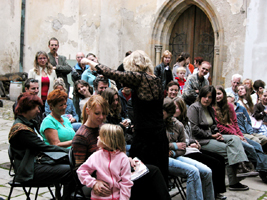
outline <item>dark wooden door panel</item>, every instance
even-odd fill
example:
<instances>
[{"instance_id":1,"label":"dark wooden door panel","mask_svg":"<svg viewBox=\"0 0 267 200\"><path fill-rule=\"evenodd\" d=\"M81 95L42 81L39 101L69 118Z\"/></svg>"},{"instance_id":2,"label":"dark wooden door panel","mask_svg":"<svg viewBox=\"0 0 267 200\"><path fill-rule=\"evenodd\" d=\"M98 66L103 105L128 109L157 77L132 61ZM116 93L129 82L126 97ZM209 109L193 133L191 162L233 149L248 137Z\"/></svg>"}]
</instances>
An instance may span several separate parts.
<instances>
[{"instance_id":1,"label":"dark wooden door panel","mask_svg":"<svg viewBox=\"0 0 267 200\"><path fill-rule=\"evenodd\" d=\"M205 14L201 9L194 5L192 5L180 15L176 23L175 24L171 34L169 48L173 55L172 63L170 64L175 64L177 56L182 52L186 52L190 53L191 57L191 63L193 64L194 57L200 56L204 58L204 60L209 61L213 66L214 48L214 35L213 30L211 24L209 20ZM212 70L211 73L212 76Z\"/></svg>"}]
</instances>

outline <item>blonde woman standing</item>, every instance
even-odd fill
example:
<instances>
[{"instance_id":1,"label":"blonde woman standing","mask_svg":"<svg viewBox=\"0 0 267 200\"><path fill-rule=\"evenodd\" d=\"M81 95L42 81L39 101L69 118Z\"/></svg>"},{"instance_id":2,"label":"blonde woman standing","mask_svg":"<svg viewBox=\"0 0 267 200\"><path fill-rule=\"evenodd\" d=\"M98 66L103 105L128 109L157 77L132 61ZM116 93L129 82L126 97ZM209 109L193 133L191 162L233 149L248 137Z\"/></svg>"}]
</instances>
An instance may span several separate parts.
<instances>
[{"instance_id":1,"label":"blonde woman standing","mask_svg":"<svg viewBox=\"0 0 267 200\"><path fill-rule=\"evenodd\" d=\"M49 60L47 53L43 51L38 51L35 56L34 64L34 68L29 71L28 78L32 78L36 79L40 83L39 87L40 87L39 91L37 95L41 98L43 102L45 102L47 98L47 96L53 89L53 83L57 76L53 67L50 63Z\"/></svg>"}]
</instances>

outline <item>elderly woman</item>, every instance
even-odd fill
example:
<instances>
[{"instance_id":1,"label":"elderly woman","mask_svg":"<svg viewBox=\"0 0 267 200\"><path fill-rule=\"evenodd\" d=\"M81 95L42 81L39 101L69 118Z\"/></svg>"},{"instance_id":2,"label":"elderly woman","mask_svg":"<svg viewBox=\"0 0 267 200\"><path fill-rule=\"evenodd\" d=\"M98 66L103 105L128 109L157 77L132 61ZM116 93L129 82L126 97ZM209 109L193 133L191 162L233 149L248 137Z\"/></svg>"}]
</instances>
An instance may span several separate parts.
<instances>
[{"instance_id":1,"label":"elderly woman","mask_svg":"<svg viewBox=\"0 0 267 200\"><path fill-rule=\"evenodd\" d=\"M78 131L73 139L72 143L73 151L77 167L86 161L89 156L94 152L98 150L97 143L97 138L99 135L99 128L104 122L109 112L109 107L108 103L102 96L98 95L93 95L88 101L85 106L83 114L84 123ZM165 200L170 200L170 198L167 187L161 174L158 168L152 165L147 165L149 173L135 181L131 191L131 198L129 199L136 200L156 199ZM110 194L109 186L100 180L96 180L96 183L93 187L94 192L104 197ZM130 158L131 163L132 167L134 164Z\"/></svg>"},{"instance_id":2,"label":"elderly woman","mask_svg":"<svg viewBox=\"0 0 267 200\"><path fill-rule=\"evenodd\" d=\"M43 121L41 125L40 132L46 144L56 145L61 147L70 148L71 146L72 140L75 134L75 132L73 128L69 119L63 116L65 113L67 105L67 97L68 99L67 93L59 89L56 89L49 93L47 100L51 110L51 112Z\"/></svg>"},{"instance_id":3,"label":"elderly woman","mask_svg":"<svg viewBox=\"0 0 267 200\"><path fill-rule=\"evenodd\" d=\"M236 175L236 171L239 163L246 161L249 161L247 157L242 146L241 140L237 136L233 135L222 135L218 130L212 106L216 101L216 89L212 86L204 86L200 91L198 101L194 103L188 108L187 115L190 122L193 137L198 140L204 150L218 153L220 155L224 156L225 160L227 160L227 173L229 181L229 190L234 191L244 191L249 189L249 187L240 183Z\"/></svg>"},{"instance_id":4,"label":"elderly woman","mask_svg":"<svg viewBox=\"0 0 267 200\"><path fill-rule=\"evenodd\" d=\"M168 175L168 142L164 126L162 110L163 100L163 90L161 82L161 79L153 75L153 67L152 62L145 52L140 50L137 50L125 58L123 62L125 70L129 70L124 72L113 70L107 67L84 58L81 62L83 62L90 65L92 70L97 70L97 73L102 74L106 77L120 82L124 85L133 89L132 97L133 101L135 135L131 146L130 153L130 157L137 157L145 163L153 164L159 167L167 183Z\"/></svg>"},{"instance_id":5,"label":"elderly woman","mask_svg":"<svg viewBox=\"0 0 267 200\"><path fill-rule=\"evenodd\" d=\"M49 59L47 53L43 51L38 51L35 56L34 64L34 68L29 71L28 78L33 78L38 80L40 84L39 86L40 88L38 95L43 101L44 104L45 100L46 102L47 96L53 89L53 82L57 77L56 73L49 61Z\"/></svg>"},{"instance_id":6,"label":"elderly woman","mask_svg":"<svg viewBox=\"0 0 267 200\"><path fill-rule=\"evenodd\" d=\"M74 95L80 99L79 103L80 111L82 112L84 106L91 96L93 92L93 88L88 84L89 83L83 80L79 80L75 82L74 89Z\"/></svg>"},{"instance_id":7,"label":"elderly woman","mask_svg":"<svg viewBox=\"0 0 267 200\"><path fill-rule=\"evenodd\" d=\"M67 152L67 150L53 145L48 145L44 142L36 131L37 129L36 124L33 120L40 111L39 110L38 106L42 106L42 100L38 96L30 94L26 92L18 98L18 103L15 109L16 117L15 121L10 131L9 136L9 141L11 150L14 155L14 160L16 176L16 181L20 182L33 181L37 181L38 183L45 182L51 182L51 184L60 183L64 184L63 197L64 200L70 199L70 194L73 189L73 185L70 185L74 182L72 179L72 175L70 169L69 164L55 164L57 165L42 164L42 159L38 162L36 162L36 158L44 152Z\"/></svg>"},{"instance_id":8,"label":"elderly woman","mask_svg":"<svg viewBox=\"0 0 267 200\"><path fill-rule=\"evenodd\" d=\"M65 114L63 116L67 117L70 121L75 132L78 130L81 125L81 123L77 121L79 121L79 117L76 112L76 110L74 106L73 101L71 99L67 98L67 108L66 106ZM55 82L53 87L55 91L55 89L59 89L65 92L66 92L66 89L64 81L62 78L57 78L55 81ZM46 116L50 114L51 112L50 107L46 100L45 105L45 112Z\"/></svg>"}]
</instances>

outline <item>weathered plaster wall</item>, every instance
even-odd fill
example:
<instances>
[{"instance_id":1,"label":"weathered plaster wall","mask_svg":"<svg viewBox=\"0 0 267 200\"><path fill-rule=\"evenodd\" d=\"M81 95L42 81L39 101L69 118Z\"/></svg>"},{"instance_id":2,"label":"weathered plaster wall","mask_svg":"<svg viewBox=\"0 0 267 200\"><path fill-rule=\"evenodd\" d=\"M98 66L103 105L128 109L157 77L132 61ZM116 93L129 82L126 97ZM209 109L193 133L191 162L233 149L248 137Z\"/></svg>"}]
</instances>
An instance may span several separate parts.
<instances>
[{"instance_id":1,"label":"weathered plaster wall","mask_svg":"<svg viewBox=\"0 0 267 200\"><path fill-rule=\"evenodd\" d=\"M248 14L245 45L244 67L243 78L250 78L253 80L261 79L267 83L267 76L266 78L267 70L266 64L267 48L267 14L266 10L267 6L267 0L253 0L250 4L248 10Z\"/></svg>"},{"instance_id":2,"label":"weathered plaster wall","mask_svg":"<svg viewBox=\"0 0 267 200\"><path fill-rule=\"evenodd\" d=\"M0 43L0 74L3 74L12 72L16 71L17 73L19 70L19 62L20 34L20 30L21 8L21 1L19 0L3 0L0 4L1 15L0 16L0 22L1 26L0 33L1 38Z\"/></svg>"},{"instance_id":3,"label":"weathered plaster wall","mask_svg":"<svg viewBox=\"0 0 267 200\"><path fill-rule=\"evenodd\" d=\"M231 83L231 76L236 73L243 74L244 51L245 35L246 27L245 23L246 17L246 12L241 12L246 9L246 5L243 5L245 1L241 0L211 0L218 12L223 24L224 34L225 38L224 39L225 50L221 49L220 53L224 53L223 60L223 73L222 75L225 79L225 87L229 87Z\"/></svg>"},{"instance_id":4,"label":"weathered plaster wall","mask_svg":"<svg viewBox=\"0 0 267 200\"><path fill-rule=\"evenodd\" d=\"M65 56L69 59L75 59L76 52L82 51L86 54L90 52L95 53L101 62L115 68L122 62L126 51L140 49L149 50L150 26L156 6L156 3L152 0L141 1L109 0L102 1L86 0L74 1L70 0L46 1L40 1L28 0L27 5L26 28L25 47L25 71L31 69L35 54L39 50L49 51L47 44L50 37L57 37L60 43L58 53Z\"/></svg>"},{"instance_id":5,"label":"weathered plaster wall","mask_svg":"<svg viewBox=\"0 0 267 200\"><path fill-rule=\"evenodd\" d=\"M155 52L151 51L155 47L151 47L152 41L152 29L160 11L170 0L137 0L133 1L125 0L103 0L99 1L91 0L59 0L55 1L49 0L26 0L26 7L25 37L24 60L24 71L29 71L33 66L33 62L36 52L40 50L49 51L47 41L52 37L56 37L60 40L59 54L64 55L69 59L74 59L77 52L82 50L85 54L92 52L96 54L101 62L115 68L122 62L126 51L140 49L144 50L154 56ZM222 76L225 77L225 86L229 86L231 77L235 73L243 74L244 58L244 51L246 31L247 6L249 6L250 0L201 0L197 1L193 0L179 0L188 4L200 2L204 5L208 5L215 10L216 16L221 22L221 26L219 32L223 33L223 47L218 51L221 55L219 62L223 63L222 68ZM0 2L2 12L0 24L2 28L1 33L6 40L1 40L0 52L1 66L6 72L10 71L10 66L18 71L20 18L21 1L17 0L6 0ZM259 21L257 26L248 20L251 29L255 29L259 30L254 47L259 53L261 46L261 42L260 38L264 38L266 31L262 31L263 18L267 16L262 10L258 18ZM257 6L257 2L264 2L264 0L255 0L253 6L250 7L250 13L258 12L257 8L265 9L266 5ZM250 40L251 34L247 35L247 40L253 45ZM251 53L248 49L247 54Z\"/></svg>"}]
</instances>

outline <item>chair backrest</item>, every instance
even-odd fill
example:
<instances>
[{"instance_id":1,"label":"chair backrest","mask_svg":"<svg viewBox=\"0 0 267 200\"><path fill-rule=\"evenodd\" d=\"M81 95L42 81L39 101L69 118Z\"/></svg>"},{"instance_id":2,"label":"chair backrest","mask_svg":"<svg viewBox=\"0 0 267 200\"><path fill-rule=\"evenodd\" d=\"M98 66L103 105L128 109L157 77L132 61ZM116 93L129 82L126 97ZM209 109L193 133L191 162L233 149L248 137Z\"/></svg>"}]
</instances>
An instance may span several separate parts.
<instances>
[{"instance_id":1,"label":"chair backrest","mask_svg":"<svg viewBox=\"0 0 267 200\"><path fill-rule=\"evenodd\" d=\"M76 171L76 166L75 168L76 163L75 162L75 158L73 153L73 149L71 148L69 151L68 158L69 156L69 163L71 171L72 174L74 179L75 179L76 185L80 185L81 184L78 178Z\"/></svg>"},{"instance_id":2,"label":"chair backrest","mask_svg":"<svg viewBox=\"0 0 267 200\"><path fill-rule=\"evenodd\" d=\"M14 165L13 160L14 162L14 158L11 148L11 147L9 144L8 150L8 154L10 161L9 175L11 176L15 176L15 174L16 173L12 172L12 168L14 171Z\"/></svg>"}]
</instances>

